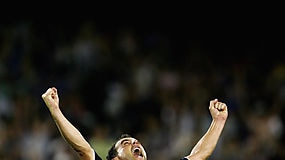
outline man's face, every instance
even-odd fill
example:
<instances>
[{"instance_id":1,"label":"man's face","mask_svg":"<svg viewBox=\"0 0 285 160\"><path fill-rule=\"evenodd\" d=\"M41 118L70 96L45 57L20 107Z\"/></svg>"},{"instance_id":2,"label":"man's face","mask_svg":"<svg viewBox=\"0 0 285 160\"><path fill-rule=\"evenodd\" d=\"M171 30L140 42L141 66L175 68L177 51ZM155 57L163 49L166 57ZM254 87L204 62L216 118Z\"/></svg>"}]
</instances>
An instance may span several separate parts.
<instances>
[{"instance_id":1,"label":"man's face","mask_svg":"<svg viewBox=\"0 0 285 160\"><path fill-rule=\"evenodd\" d=\"M146 152L145 151L143 147L140 143L139 141L134 138L130 137L126 137L128 138L123 138L116 142L115 147L118 153L118 158L122 160L147 160Z\"/></svg>"}]
</instances>

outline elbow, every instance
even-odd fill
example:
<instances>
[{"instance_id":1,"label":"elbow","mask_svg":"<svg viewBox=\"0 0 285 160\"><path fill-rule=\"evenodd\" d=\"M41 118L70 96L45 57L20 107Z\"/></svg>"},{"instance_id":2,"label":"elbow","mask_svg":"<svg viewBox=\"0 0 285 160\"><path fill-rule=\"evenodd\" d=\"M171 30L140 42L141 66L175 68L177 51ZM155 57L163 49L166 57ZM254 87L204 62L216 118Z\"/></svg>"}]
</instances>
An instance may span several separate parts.
<instances>
[{"instance_id":1,"label":"elbow","mask_svg":"<svg viewBox=\"0 0 285 160\"><path fill-rule=\"evenodd\" d=\"M195 160L205 160L209 158L212 152L206 150L204 151L199 151L192 154L187 157L188 159Z\"/></svg>"},{"instance_id":2,"label":"elbow","mask_svg":"<svg viewBox=\"0 0 285 160\"><path fill-rule=\"evenodd\" d=\"M85 160L89 160L94 159L94 152L93 148L89 147L84 148L79 150L78 149L74 149L79 157L80 159Z\"/></svg>"}]
</instances>

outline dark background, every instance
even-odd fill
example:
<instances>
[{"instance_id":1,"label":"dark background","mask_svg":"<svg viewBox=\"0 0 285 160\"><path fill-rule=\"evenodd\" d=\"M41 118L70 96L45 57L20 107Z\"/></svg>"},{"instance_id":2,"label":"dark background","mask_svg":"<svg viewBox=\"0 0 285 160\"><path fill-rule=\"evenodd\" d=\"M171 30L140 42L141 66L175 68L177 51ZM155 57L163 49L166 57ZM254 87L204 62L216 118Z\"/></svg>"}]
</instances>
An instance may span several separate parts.
<instances>
[{"instance_id":1,"label":"dark background","mask_svg":"<svg viewBox=\"0 0 285 160\"><path fill-rule=\"evenodd\" d=\"M277 9L258 6L234 10L228 6L226 11L211 7L201 10L192 10L195 6L188 8L161 8L140 10L136 7L130 10L107 8L94 8L88 12L69 12L62 10L63 14L47 16L41 13L30 16L3 18L0 24L0 135L0 159L54 159L58 156L64 156L68 159L75 158L74 154L61 137L40 96L49 87L54 86L58 88L62 111L102 156L119 135L126 132L140 139L148 152L149 159L178 159L187 154L205 132L211 121L207 108L209 100L216 98L226 103L229 109L229 118L217 147L211 158L216 159L284 159L284 86L285 82L283 17Z\"/></svg>"}]
</instances>

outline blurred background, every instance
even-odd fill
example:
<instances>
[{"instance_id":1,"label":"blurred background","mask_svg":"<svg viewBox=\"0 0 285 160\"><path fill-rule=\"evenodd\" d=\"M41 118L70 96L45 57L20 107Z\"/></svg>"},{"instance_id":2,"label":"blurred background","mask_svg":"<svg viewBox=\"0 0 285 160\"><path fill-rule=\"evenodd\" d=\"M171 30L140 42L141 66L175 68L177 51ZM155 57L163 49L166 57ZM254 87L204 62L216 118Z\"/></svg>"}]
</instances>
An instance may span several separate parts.
<instances>
[{"instance_id":1,"label":"blurred background","mask_svg":"<svg viewBox=\"0 0 285 160\"><path fill-rule=\"evenodd\" d=\"M266 21L262 18L252 17L246 20L238 19L201 19L197 21L190 18L178 17L167 18L163 17L127 18L118 16L111 19L73 18L64 18L57 21L38 18L26 19L14 19L0 23L0 160L74 160L78 158L61 136L40 96L49 88L54 86L58 89L61 110L104 159L109 148L122 133L128 133L141 141L147 151L149 160L177 160L187 155L209 127L211 119L208 109L209 101L217 98L228 105L229 117L217 146L210 159L237 160L267 159L265 160L285 159L284 147L285 93L284 39L282 28L275 20Z\"/></svg>"}]
</instances>

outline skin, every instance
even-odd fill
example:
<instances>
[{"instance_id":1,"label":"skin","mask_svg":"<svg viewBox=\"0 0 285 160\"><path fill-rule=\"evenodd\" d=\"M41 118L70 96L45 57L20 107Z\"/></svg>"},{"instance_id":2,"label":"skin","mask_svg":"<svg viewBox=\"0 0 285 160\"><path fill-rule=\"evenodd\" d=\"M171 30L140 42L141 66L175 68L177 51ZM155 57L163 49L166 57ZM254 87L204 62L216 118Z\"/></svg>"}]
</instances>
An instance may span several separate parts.
<instances>
[{"instance_id":1,"label":"skin","mask_svg":"<svg viewBox=\"0 0 285 160\"><path fill-rule=\"evenodd\" d=\"M146 160L147 158L146 153L143 147L140 142L137 139L130 137L126 138L124 138L116 142L115 147L118 153L118 156L114 159L117 160Z\"/></svg>"},{"instance_id":2,"label":"skin","mask_svg":"<svg viewBox=\"0 0 285 160\"><path fill-rule=\"evenodd\" d=\"M187 157L188 159L195 160L203 160L208 158L212 153L216 146L223 129L226 122L228 116L228 112L226 104L218 101L218 99L215 99L210 101L209 108L212 118L212 122L208 130L207 131L194 147L191 152Z\"/></svg>"},{"instance_id":3,"label":"skin","mask_svg":"<svg viewBox=\"0 0 285 160\"><path fill-rule=\"evenodd\" d=\"M62 113L59 107L59 98L57 92L57 88L53 87L47 90L43 95L42 93L42 98L44 101L50 112L52 117L58 128L62 136L67 142L76 152L79 157L80 160L94 160L94 151L90 145L84 138L81 134L65 117Z\"/></svg>"},{"instance_id":4,"label":"skin","mask_svg":"<svg viewBox=\"0 0 285 160\"><path fill-rule=\"evenodd\" d=\"M56 87L48 88L44 94L42 94L42 98L48 108L53 119L56 124L58 129L63 137L66 141L76 152L80 160L95 160L94 150L81 134L65 117L61 111L59 107L59 98ZM208 130L202 137L186 157L190 160L203 160L208 158L212 153L217 144L219 138L221 134L225 124L228 116L228 112L226 104L218 101L219 100L215 99L210 101L209 108L210 113L212 117L212 121ZM115 147L118 153L117 157L113 158L113 160L147 160L147 156L145 151L143 147L137 139L130 137L127 138L124 138L116 142Z\"/></svg>"}]
</instances>

